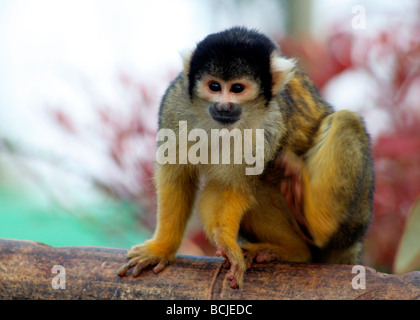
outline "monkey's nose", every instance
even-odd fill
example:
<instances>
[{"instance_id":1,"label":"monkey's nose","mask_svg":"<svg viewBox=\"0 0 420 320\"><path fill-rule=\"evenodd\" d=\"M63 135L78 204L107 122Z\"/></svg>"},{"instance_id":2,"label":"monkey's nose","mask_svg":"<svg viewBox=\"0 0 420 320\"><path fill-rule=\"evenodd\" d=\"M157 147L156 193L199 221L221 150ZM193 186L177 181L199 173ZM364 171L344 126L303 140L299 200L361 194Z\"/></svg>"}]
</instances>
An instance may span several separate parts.
<instances>
[{"instance_id":1,"label":"monkey's nose","mask_svg":"<svg viewBox=\"0 0 420 320\"><path fill-rule=\"evenodd\" d=\"M234 103L228 102L230 103L216 103L215 105L215 109L218 111L232 111L233 107L234 107Z\"/></svg>"},{"instance_id":2,"label":"monkey's nose","mask_svg":"<svg viewBox=\"0 0 420 320\"><path fill-rule=\"evenodd\" d=\"M209 108L209 112L213 119L217 121L218 123L223 124L231 124L239 120L242 113L242 108L240 105L233 103L213 103Z\"/></svg>"}]
</instances>

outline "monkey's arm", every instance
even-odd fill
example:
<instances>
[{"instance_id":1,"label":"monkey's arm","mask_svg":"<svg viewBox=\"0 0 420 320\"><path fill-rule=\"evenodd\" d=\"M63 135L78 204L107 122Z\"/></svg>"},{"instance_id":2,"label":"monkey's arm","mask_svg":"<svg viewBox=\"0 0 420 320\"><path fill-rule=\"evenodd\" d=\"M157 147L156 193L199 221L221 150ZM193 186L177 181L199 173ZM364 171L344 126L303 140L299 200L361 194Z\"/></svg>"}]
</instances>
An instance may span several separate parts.
<instances>
[{"instance_id":1,"label":"monkey's arm","mask_svg":"<svg viewBox=\"0 0 420 320\"><path fill-rule=\"evenodd\" d=\"M157 225L153 239L147 241L143 244L137 245L132 248L127 252L127 257L131 260L120 268L119 275L124 276L130 267L134 267L133 276L138 276L145 267L152 265L156 265L154 272L159 272L169 263L174 260L177 251L181 243L187 222L191 214L196 188L196 183L194 175L185 166L165 165L160 165L157 169L155 177L157 190L158 204L158 218Z\"/></svg>"},{"instance_id":2,"label":"monkey's arm","mask_svg":"<svg viewBox=\"0 0 420 320\"><path fill-rule=\"evenodd\" d=\"M295 218L310 241L318 247L323 248L327 245L335 249L333 254L322 257L331 263L356 263L361 240L371 218L371 200L373 189L373 173L370 155L370 143L362 122L359 116L352 112L343 110L333 113L324 119L316 136L313 146L302 160L291 153L285 153L277 160L277 165L283 168L285 172L285 176L289 177L289 184L282 183L281 190Z\"/></svg>"},{"instance_id":3,"label":"monkey's arm","mask_svg":"<svg viewBox=\"0 0 420 320\"><path fill-rule=\"evenodd\" d=\"M246 269L245 261L240 247L237 242L237 238L242 217L244 213L251 206L253 199L251 195L230 187L221 187L214 184L209 184L203 191L200 206L200 211L206 232L211 241L216 245L217 250L216 255L225 257L230 265L230 271L227 279L231 280L230 287L235 288L242 286L243 276Z\"/></svg>"}]
</instances>

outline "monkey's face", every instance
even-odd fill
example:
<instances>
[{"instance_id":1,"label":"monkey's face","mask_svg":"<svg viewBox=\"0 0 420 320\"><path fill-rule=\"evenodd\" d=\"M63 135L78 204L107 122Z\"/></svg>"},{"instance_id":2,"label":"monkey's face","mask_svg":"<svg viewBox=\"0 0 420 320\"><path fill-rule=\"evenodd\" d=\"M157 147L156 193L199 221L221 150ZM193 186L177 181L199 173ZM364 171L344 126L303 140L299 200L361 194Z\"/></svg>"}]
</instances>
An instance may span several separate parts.
<instances>
[{"instance_id":1,"label":"monkey's face","mask_svg":"<svg viewBox=\"0 0 420 320\"><path fill-rule=\"evenodd\" d=\"M187 77L187 88L190 100L190 111L196 125L208 129L217 126L233 126L244 129L251 128L259 128L266 117L270 117L269 103L276 97L293 74L295 62L282 56L273 42L263 34L238 27L227 31L209 35L197 45L194 51L184 55L184 72Z\"/></svg>"},{"instance_id":2,"label":"monkey's face","mask_svg":"<svg viewBox=\"0 0 420 320\"><path fill-rule=\"evenodd\" d=\"M222 125L230 125L240 120L246 105L253 101L259 96L260 90L258 83L249 77L244 77L226 81L220 78L209 75L204 75L200 81L197 89L199 97L207 102L208 102L208 111L211 117L218 123Z\"/></svg>"}]
</instances>

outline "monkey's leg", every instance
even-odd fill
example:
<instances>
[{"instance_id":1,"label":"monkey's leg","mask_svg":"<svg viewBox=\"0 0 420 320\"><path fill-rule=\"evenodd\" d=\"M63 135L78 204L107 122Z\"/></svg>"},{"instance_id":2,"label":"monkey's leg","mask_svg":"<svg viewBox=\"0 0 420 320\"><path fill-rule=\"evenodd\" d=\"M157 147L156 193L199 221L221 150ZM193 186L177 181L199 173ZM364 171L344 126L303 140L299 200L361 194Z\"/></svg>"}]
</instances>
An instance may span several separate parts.
<instances>
[{"instance_id":1,"label":"monkey's leg","mask_svg":"<svg viewBox=\"0 0 420 320\"><path fill-rule=\"evenodd\" d=\"M157 225L153 239L147 241L143 244L137 245L128 250L127 255L129 262L122 266L117 274L124 276L129 268L134 267L133 272L134 277L138 276L145 267L155 265L154 272L158 273L169 263L175 259L176 253L181 243L187 222L190 216L192 210L196 187L195 179L190 174L185 167L176 167L169 165L164 165L158 167L155 175L158 201L158 216Z\"/></svg>"},{"instance_id":2,"label":"monkey's leg","mask_svg":"<svg viewBox=\"0 0 420 320\"><path fill-rule=\"evenodd\" d=\"M337 257L323 257L331 262L338 261L350 263L355 262L355 258L347 258L343 261L336 252L346 252L346 257L353 246L355 255L360 251L360 242L370 220L371 208L371 195L373 188L373 174L371 166L370 149L370 143L362 122L359 116L352 112L343 110L332 114L324 119L314 140L314 146L308 151L303 160L288 152L278 159L276 164L284 169L285 173L290 179L290 185L282 183L281 188L287 202L297 221L311 242L321 249L327 245L333 248Z\"/></svg>"},{"instance_id":3,"label":"monkey's leg","mask_svg":"<svg viewBox=\"0 0 420 320\"><path fill-rule=\"evenodd\" d=\"M266 184L259 186L256 196L257 201L253 208L247 212L242 221L241 225L240 234L244 239L250 241L242 246L247 264L247 268L251 267L251 263L254 261L261 263L275 260L293 262L308 262L312 257L304 236L301 231L282 196L278 194L278 188L274 185Z\"/></svg>"},{"instance_id":4,"label":"monkey's leg","mask_svg":"<svg viewBox=\"0 0 420 320\"><path fill-rule=\"evenodd\" d=\"M243 193L231 188L222 188L219 186L209 184L203 191L200 204L200 212L203 222L205 230L209 238L216 246L217 250L216 254L219 256L224 256L228 261L230 265L230 270L227 278L231 280L230 287L235 288L242 286L244 273L246 269L245 261L240 247L237 242L237 238L240 224L243 214L251 205L253 199L252 195Z\"/></svg>"}]
</instances>

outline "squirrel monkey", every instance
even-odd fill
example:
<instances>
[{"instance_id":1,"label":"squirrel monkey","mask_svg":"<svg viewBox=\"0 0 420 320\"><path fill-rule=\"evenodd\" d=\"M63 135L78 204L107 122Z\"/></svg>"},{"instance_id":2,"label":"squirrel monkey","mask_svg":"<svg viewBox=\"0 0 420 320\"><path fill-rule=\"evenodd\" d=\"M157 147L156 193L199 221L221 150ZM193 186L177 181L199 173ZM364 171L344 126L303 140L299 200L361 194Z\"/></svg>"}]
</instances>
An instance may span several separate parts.
<instances>
[{"instance_id":1,"label":"squirrel monkey","mask_svg":"<svg viewBox=\"0 0 420 320\"><path fill-rule=\"evenodd\" d=\"M176 159L181 161L181 150L194 151L207 158L203 162L180 161L173 163L157 164L155 175L158 204L158 222L153 238L130 249L127 254L129 261L119 269L119 275L123 276L131 267L136 278L145 267L154 266L154 272L159 272L169 263L174 260L196 200L206 234L216 248L216 255L225 257L229 270L230 288L242 287L244 274L254 260L259 263L274 260L293 262L316 262L350 264L359 264L363 238L371 219L374 178L369 139L362 120L357 114L344 110L335 112L331 106L323 100L310 77L300 69L295 60L282 56L274 43L262 33L240 27L235 27L209 36L197 44L194 52L184 57L184 69L168 88L161 104L159 116L159 129L172 129L180 137L176 141ZM254 153L263 150L263 169L261 174L245 174L247 161L232 161L228 163L212 162L213 142L198 150L191 139L185 142L181 139L186 127L181 128L182 121L186 121L188 134L203 129L211 138L213 129L226 129L225 135L238 128L242 133L247 129L253 129L252 138L240 141L244 149L251 147ZM256 129L264 129L262 142L256 138ZM231 160L238 155L229 144ZM215 151L222 152L227 148L224 144ZM246 157L244 152L239 154L240 158ZM159 141L158 147L167 142Z\"/></svg>"}]
</instances>

